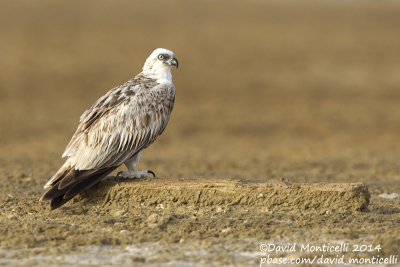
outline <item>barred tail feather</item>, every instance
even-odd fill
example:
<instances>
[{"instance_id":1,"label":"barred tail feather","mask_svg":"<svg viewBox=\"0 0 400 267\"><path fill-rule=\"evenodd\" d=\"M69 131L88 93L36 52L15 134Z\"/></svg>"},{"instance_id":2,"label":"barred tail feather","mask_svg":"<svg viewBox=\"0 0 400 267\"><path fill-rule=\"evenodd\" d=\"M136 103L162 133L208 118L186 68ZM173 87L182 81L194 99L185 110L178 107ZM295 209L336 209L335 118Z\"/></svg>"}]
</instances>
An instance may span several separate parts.
<instances>
[{"instance_id":1,"label":"barred tail feather","mask_svg":"<svg viewBox=\"0 0 400 267\"><path fill-rule=\"evenodd\" d=\"M63 205L70 200L75 196L81 192L88 189L98 183L102 179L114 170L117 167L110 167L105 169L95 170L85 170L79 171L72 169L62 172L62 175L57 179L54 180L58 181L53 185L41 196L40 201L44 201L51 200L50 206L52 210L57 208Z\"/></svg>"}]
</instances>

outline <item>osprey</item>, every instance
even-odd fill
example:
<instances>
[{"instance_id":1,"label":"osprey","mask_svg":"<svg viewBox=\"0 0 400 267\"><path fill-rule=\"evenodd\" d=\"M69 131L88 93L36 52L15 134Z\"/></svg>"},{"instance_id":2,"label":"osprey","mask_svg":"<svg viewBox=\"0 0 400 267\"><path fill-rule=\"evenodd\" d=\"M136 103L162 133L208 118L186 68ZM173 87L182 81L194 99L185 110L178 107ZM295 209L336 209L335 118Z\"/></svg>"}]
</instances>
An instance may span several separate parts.
<instances>
[{"instance_id":1,"label":"osprey","mask_svg":"<svg viewBox=\"0 0 400 267\"><path fill-rule=\"evenodd\" d=\"M63 157L67 157L65 163L47 183L44 187L47 191L41 196L40 201L51 200L50 207L54 209L60 207L79 193L93 186L119 166L125 164L128 170L127 172L119 172L116 178L143 178L151 174L155 177L154 172L150 170L138 171L136 166L145 148L152 144L164 130L168 122L174 105L175 89L172 80L171 70L172 66L178 67L178 61L174 56L173 52L166 49L158 48L147 58L141 73L125 83L110 90L81 115L79 126L65 150Z\"/></svg>"}]
</instances>

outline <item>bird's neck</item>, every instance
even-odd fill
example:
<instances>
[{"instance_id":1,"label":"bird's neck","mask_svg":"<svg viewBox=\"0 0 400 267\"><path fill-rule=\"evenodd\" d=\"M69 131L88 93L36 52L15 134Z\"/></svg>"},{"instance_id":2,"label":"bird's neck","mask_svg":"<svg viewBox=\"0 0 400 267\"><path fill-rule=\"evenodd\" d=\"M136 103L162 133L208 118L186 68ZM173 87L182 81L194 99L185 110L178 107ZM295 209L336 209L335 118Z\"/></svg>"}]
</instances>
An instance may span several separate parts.
<instances>
[{"instance_id":1,"label":"bird's neck","mask_svg":"<svg viewBox=\"0 0 400 267\"><path fill-rule=\"evenodd\" d=\"M167 66L163 67L149 69L145 68L143 68L143 72L142 70L143 75L147 77L155 80L160 83L164 83L167 82L172 83L172 80L171 67Z\"/></svg>"}]
</instances>

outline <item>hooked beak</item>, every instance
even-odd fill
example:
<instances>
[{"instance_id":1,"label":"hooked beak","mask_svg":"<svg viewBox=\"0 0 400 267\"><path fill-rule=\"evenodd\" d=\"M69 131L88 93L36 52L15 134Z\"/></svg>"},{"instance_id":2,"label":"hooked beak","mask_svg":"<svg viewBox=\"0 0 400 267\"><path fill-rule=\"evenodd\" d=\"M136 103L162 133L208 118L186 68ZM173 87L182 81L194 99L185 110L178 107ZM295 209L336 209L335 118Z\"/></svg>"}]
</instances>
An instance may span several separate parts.
<instances>
[{"instance_id":1,"label":"hooked beak","mask_svg":"<svg viewBox=\"0 0 400 267\"><path fill-rule=\"evenodd\" d=\"M171 61L170 63L171 65L176 67L177 69L179 64L179 63L177 59L177 58L174 57Z\"/></svg>"}]
</instances>

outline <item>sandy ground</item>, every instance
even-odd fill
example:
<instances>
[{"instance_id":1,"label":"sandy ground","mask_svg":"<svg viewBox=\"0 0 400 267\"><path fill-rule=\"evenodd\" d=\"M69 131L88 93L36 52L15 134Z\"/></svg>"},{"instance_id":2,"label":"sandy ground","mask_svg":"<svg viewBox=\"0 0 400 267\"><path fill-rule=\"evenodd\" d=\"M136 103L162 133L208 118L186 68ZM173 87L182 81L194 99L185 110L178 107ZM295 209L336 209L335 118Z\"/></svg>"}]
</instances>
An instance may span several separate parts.
<instances>
[{"instance_id":1,"label":"sandy ground","mask_svg":"<svg viewBox=\"0 0 400 267\"><path fill-rule=\"evenodd\" d=\"M351 245L371 244L383 248L378 252L346 252L338 255L366 257L397 255L400 247L400 198L380 198L381 194L400 193L400 60L399 47L400 5L395 2L278 2L255 1L238 1L171 1L168 5L161 1L148 3L125 1L56 2L52 1L1 1L0 6L0 213L0 264L6 266L41 265L94 265L100 263L111 265L195 266L220 265L258 266L267 253L260 251L260 244L318 244L347 242ZM80 114L109 89L139 72L146 57L157 46L174 50L181 67L173 73L177 94L175 109L166 131L145 153L138 167L155 171L160 181L167 178L208 179L212 185L216 180L253 181L283 184L281 177L292 186L301 183L364 183L370 195L368 208L342 210L332 207L327 209L303 209L284 201L271 210L259 206L230 204L202 206L192 202L173 205L151 202L150 194L139 201L135 194L126 193L106 209L100 203L90 204L83 195L61 209L50 212L47 204L38 202L44 184L62 164L61 154L76 128ZM296 252L278 252L272 255L296 257L315 254ZM324 198L314 196L311 203L324 203ZM288 199L302 193L290 192ZM118 204L130 208L118 209Z\"/></svg>"}]
</instances>

